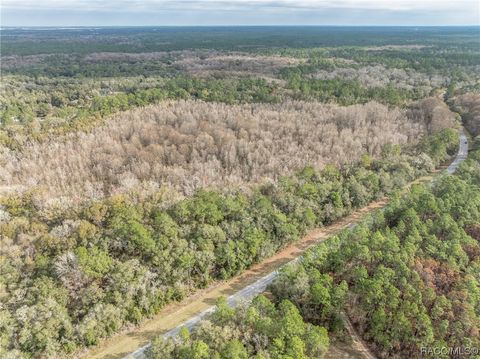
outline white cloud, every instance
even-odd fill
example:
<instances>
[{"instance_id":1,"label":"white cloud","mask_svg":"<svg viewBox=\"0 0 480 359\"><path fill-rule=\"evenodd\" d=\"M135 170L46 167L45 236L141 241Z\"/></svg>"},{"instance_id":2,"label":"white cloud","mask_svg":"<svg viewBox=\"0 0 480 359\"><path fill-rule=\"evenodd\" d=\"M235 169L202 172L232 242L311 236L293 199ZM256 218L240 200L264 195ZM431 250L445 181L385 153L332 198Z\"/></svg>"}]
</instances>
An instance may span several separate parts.
<instances>
[{"instance_id":1,"label":"white cloud","mask_svg":"<svg viewBox=\"0 0 480 359\"><path fill-rule=\"evenodd\" d=\"M103 25L219 25L278 25L293 24L326 25L330 24L343 25L455 25L480 24L479 0L0 0L2 9L1 22L3 26L19 26L30 25L35 26Z\"/></svg>"},{"instance_id":2,"label":"white cloud","mask_svg":"<svg viewBox=\"0 0 480 359\"><path fill-rule=\"evenodd\" d=\"M345 0L228 0L122 0L7 0L3 0L3 7L8 9L23 9L27 10L38 9L53 10L92 11L152 11L156 12L164 10L202 10L221 11L238 9L242 10L251 9L263 10L283 8L312 10L331 9L374 10L401 11L414 11L432 9L436 11L448 10L469 9L473 11L478 11L478 0L472 0Z\"/></svg>"}]
</instances>

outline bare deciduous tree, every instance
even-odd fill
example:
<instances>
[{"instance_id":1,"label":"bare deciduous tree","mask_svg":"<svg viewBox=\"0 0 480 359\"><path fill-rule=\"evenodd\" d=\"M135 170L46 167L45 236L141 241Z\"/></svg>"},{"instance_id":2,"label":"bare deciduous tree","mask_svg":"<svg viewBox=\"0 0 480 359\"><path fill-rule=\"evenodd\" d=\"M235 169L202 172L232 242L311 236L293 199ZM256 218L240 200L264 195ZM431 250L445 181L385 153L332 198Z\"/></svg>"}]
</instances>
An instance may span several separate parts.
<instances>
[{"instance_id":1,"label":"bare deciduous tree","mask_svg":"<svg viewBox=\"0 0 480 359\"><path fill-rule=\"evenodd\" d=\"M40 144L32 144L20 154L4 153L0 158L3 168L0 174L3 183L18 188L45 187L51 198L66 196L74 201L92 197L96 198L128 190L146 183L167 184L184 194L190 194L196 187L245 187L264 180L272 180L310 164L319 168L328 163L342 163L356 161L363 152L376 157L385 143L400 144L415 142L423 133L450 125L452 115L441 101L428 99L409 110L391 108L374 102L346 107L303 102L288 102L273 105L267 104L231 105L190 101L169 102L119 114L104 126L87 133L81 132Z\"/></svg>"}]
</instances>

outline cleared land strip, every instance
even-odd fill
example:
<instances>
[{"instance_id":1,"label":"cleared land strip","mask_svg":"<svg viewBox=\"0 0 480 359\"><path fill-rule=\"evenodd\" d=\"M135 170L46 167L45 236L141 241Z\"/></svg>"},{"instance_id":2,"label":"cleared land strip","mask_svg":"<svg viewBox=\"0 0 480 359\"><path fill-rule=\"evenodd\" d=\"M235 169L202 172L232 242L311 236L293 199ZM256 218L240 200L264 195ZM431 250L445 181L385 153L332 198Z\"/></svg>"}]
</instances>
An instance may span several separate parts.
<instances>
[{"instance_id":1,"label":"cleared land strip","mask_svg":"<svg viewBox=\"0 0 480 359\"><path fill-rule=\"evenodd\" d=\"M389 199L384 198L356 211L331 225L324 228L314 229L301 239L287 247L273 256L254 266L236 277L224 282L219 282L178 303L173 303L167 306L158 314L131 331L117 335L107 340L100 346L88 352L85 356L93 359L144 358L144 351L149 345L150 340L162 334L166 337L175 335L181 327L186 326L192 329L204 316L213 311L216 300L221 296L228 297L228 302L232 305L242 301L247 300L264 291L267 285L272 282L281 267L288 263L298 259L308 248L323 241L345 228L350 227L359 222L364 216L386 205ZM465 158L468 151L467 137L462 132L459 137L460 143L458 154L447 170L448 173L453 173ZM416 180L415 183L431 181L432 176L427 176Z\"/></svg>"},{"instance_id":2,"label":"cleared land strip","mask_svg":"<svg viewBox=\"0 0 480 359\"><path fill-rule=\"evenodd\" d=\"M374 359L376 358L371 352L368 347L357 333L354 328L350 320L346 314L342 313L343 320L344 320L347 331L352 338L353 345L352 346L360 355L366 359Z\"/></svg>"}]
</instances>

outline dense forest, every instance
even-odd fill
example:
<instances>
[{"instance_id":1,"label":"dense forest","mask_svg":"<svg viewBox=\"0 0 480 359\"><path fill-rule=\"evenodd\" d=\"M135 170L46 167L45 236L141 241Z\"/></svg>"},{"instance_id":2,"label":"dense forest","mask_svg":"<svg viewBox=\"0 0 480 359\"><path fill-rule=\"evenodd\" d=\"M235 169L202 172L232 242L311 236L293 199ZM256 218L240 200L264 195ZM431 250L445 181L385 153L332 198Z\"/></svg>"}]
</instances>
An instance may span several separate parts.
<instances>
[{"instance_id":1,"label":"dense forest","mask_svg":"<svg viewBox=\"0 0 480 359\"><path fill-rule=\"evenodd\" d=\"M315 249L299 264L286 269L267 294L235 310L220 301L218 311L191 334L183 330L180 337L170 341L156 340L149 353L152 358L292 358L319 358L345 334L342 317L347 316L378 356L416 356L421 345L478 345L478 153L474 153L456 177L441 179L433 188L417 187L404 198L396 194L411 182L446 164L458 150L458 133L461 122L479 146L480 55L476 27L373 28L285 27L201 28L156 28L2 29L0 115L0 358L17 359L75 357L124 329L138 325L165 307L217 282L231 278L303 237L309 230L327 225L376 200L392 195L392 205L371 220Z\"/></svg>"},{"instance_id":2,"label":"dense forest","mask_svg":"<svg viewBox=\"0 0 480 359\"><path fill-rule=\"evenodd\" d=\"M378 212L353 229L349 229L310 250L301 260L286 267L269 289L270 299L260 295L250 304L232 309L221 299L214 313L198 325L190 334L186 328L174 339L157 338L146 352L149 359L189 358L324 358L330 341L344 338L343 313L347 314L379 358L447 358L456 356L443 348L460 348L462 355L474 358L480 344L480 150L461 166L459 176L442 178L432 187L421 185L414 186L407 195L394 198L384 211ZM426 350L422 352L422 348L437 348L436 352Z\"/></svg>"},{"instance_id":3,"label":"dense forest","mask_svg":"<svg viewBox=\"0 0 480 359\"><path fill-rule=\"evenodd\" d=\"M120 114L103 126L88 133L78 132L61 141L54 139L22 147L21 153L6 152L0 156L0 178L5 185L26 190L37 186L36 198L45 197L45 207L51 202L58 203L60 198L66 204L92 198L97 199L135 189L147 191L167 185L181 194L191 195L198 188L223 188L238 189L269 180L274 181L304 167L306 163L317 168L330 164L354 163L363 155L377 159L385 145L415 145L421 136L454 126L456 117L440 99L432 98L415 103L405 110L390 108L374 102L346 107L302 102L288 102L272 105L257 104L233 106L223 104L187 101L181 102L170 102Z\"/></svg>"}]
</instances>

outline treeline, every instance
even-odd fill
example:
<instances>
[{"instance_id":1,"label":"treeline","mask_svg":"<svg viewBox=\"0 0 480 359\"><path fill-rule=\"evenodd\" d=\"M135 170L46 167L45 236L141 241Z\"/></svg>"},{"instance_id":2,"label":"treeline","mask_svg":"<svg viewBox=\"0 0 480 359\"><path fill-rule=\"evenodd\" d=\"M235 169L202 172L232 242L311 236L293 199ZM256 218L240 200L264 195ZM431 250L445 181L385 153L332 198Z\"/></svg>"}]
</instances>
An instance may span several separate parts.
<instances>
[{"instance_id":1,"label":"treeline","mask_svg":"<svg viewBox=\"0 0 480 359\"><path fill-rule=\"evenodd\" d=\"M343 105L350 105L358 103L365 103L372 100L391 105L397 106L401 106L406 104L410 101L425 97L425 93L412 90L397 88L391 85L383 87L366 87L361 85L359 81L355 80L302 78L295 74L286 78L289 88L294 91L293 98L308 100L315 100L326 103L337 103Z\"/></svg>"},{"instance_id":2,"label":"treeline","mask_svg":"<svg viewBox=\"0 0 480 359\"><path fill-rule=\"evenodd\" d=\"M450 75L452 81L465 81L469 73L475 73L475 67L479 65L480 55L472 43L466 46L458 47L447 49L441 45L433 46L420 46L418 49L412 48L411 49L392 46L376 47L350 47L330 49L327 54L336 57L351 60L358 64L367 65L381 64L387 67L392 68L405 69L410 68L428 74L435 74L444 72Z\"/></svg>"},{"instance_id":3,"label":"treeline","mask_svg":"<svg viewBox=\"0 0 480 359\"><path fill-rule=\"evenodd\" d=\"M105 59L102 61L89 61L87 57L76 55L67 55L59 53L48 55L49 56L41 55L22 57L17 56L3 58L5 63L1 66L5 74L12 74L37 78L41 77L58 78L64 77L73 78L92 78L144 76L170 76L176 73L169 64L172 58L166 55L158 59L144 59L140 61L126 58L120 61Z\"/></svg>"},{"instance_id":4,"label":"treeline","mask_svg":"<svg viewBox=\"0 0 480 359\"><path fill-rule=\"evenodd\" d=\"M333 102L345 105L356 103L362 103L372 100L391 105L401 106L415 100L429 96L436 89L448 86L450 82L455 82L458 87L467 88L474 87L480 79L476 67L480 61L476 52L471 53L472 60L468 65L462 63L455 67L449 61L443 61L442 65L434 66L435 72L429 67L416 66L412 65L422 59L425 51L430 51L427 58L442 59L442 54L431 55L440 50L382 50L368 51L368 47L356 49L349 48L341 50L335 50L311 51L306 62L295 66L285 67L279 71L279 76L287 82L286 87L294 98L317 100L323 102ZM397 59L405 54L412 63L397 63L389 64L389 59ZM367 61L362 55L372 59ZM458 54L457 59L463 58Z\"/></svg>"},{"instance_id":5,"label":"treeline","mask_svg":"<svg viewBox=\"0 0 480 359\"><path fill-rule=\"evenodd\" d=\"M275 55L268 56L243 52L221 52L209 49L207 50L190 50L166 52L144 52L136 53L114 52L99 52L86 55L70 54L63 54L19 56L11 56L3 57L1 67L4 74L26 76L37 79L45 77L52 78L89 79L96 78L125 78L141 76L145 78L150 77L162 77L169 78L181 75L195 75L199 77L213 77L221 75L239 76L266 75L272 76L282 68L303 62L303 59L292 58Z\"/></svg>"},{"instance_id":6,"label":"treeline","mask_svg":"<svg viewBox=\"0 0 480 359\"><path fill-rule=\"evenodd\" d=\"M205 79L183 76L168 80L160 88L146 89L128 93L122 93L108 97L97 97L92 106L92 111L99 111L101 115L107 115L120 110L125 110L129 108L147 105L160 100L171 99L197 99L209 102L218 102L230 104L249 103L267 103L276 102L280 99L275 96L276 86L261 78L243 78L231 80L211 79Z\"/></svg>"},{"instance_id":7,"label":"treeline","mask_svg":"<svg viewBox=\"0 0 480 359\"><path fill-rule=\"evenodd\" d=\"M385 146L380 159L372 162L367 156L359 164L341 167L327 166L320 172L308 167L292 176L280 179L278 183L260 186L249 195L199 191L193 196L169 206L165 205L165 194L156 193L146 198L129 199L125 194L57 213L37 210L41 205L32 192L2 198L0 232L2 243L2 297L0 343L3 357L22 358L65 355L85 346L95 345L100 338L111 335L128 323L135 323L157 312L168 302L181 299L196 289L208 285L212 280L229 278L297 239L310 228L326 225L373 200L393 191L419 175L427 173L433 160L421 161L417 159L435 158L437 164L456 151L458 138L453 130L446 130L424 140L423 148L440 150L435 144L441 138L445 140L439 154L414 152L402 153L398 146ZM292 317L299 329L265 327L269 340L290 345L295 343L307 353L324 352L326 343L323 330L302 323L292 306L287 302L279 307L279 311L262 314L265 318ZM241 350L240 338L232 339L229 349L217 346L214 350ZM311 347L313 342L324 343L315 348ZM269 341L261 347L269 350ZM285 346L278 351L289 352Z\"/></svg>"},{"instance_id":8,"label":"treeline","mask_svg":"<svg viewBox=\"0 0 480 359\"><path fill-rule=\"evenodd\" d=\"M130 85L128 80L123 89L114 82L109 90L107 83L95 83L94 86L98 88L92 95L91 89L82 84L73 91L62 91L56 86L47 86L32 96L31 91L27 90L24 97L19 99L14 95L18 90L14 82L12 88L3 96L5 100L0 109L0 144L14 150L20 149L23 145L34 140L40 140L80 130L86 131L102 123L107 116L125 110L144 106L166 100L196 99L211 102L218 102L230 104L251 103L276 103L281 99L276 85L261 78L217 79L203 79L184 76L174 78L157 80L153 86L146 88L142 81Z\"/></svg>"},{"instance_id":9,"label":"treeline","mask_svg":"<svg viewBox=\"0 0 480 359\"><path fill-rule=\"evenodd\" d=\"M448 348L455 348L468 357L474 357L480 344L480 275L480 151L476 151L460 168L459 176L442 178L432 187L417 185L404 197L395 197L383 212L378 212L355 228L349 229L308 251L301 260L284 268L269 289L271 300L259 295L249 306L231 309L221 300L215 312L190 332L184 328L179 338L165 340L161 337L155 339L146 353L149 359L203 358L283 358L287 356L305 358L322 358L329 342L326 332L335 340L344 340L344 312L348 315L364 338L379 357L450 358ZM311 328L318 328L313 344L309 337ZM276 317L280 311L284 316Z\"/></svg>"},{"instance_id":10,"label":"treeline","mask_svg":"<svg viewBox=\"0 0 480 359\"><path fill-rule=\"evenodd\" d=\"M66 53L85 54L99 52L126 52L130 53L198 49L214 49L228 51L235 50L239 51L260 52L266 51L287 52L292 49L299 51L319 47L346 47L400 45L408 46L414 44L443 46L455 49L471 48L476 49L478 44L477 39L478 31L475 26L465 27L340 27L260 27L256 26L246 27L209 27L147 28L57 29L46 31L31 29L5 29L5 34L2 38L2 52L3 56L58 53Z\"/></svg>"},{"instance_id":11,"label":"treeline","mask_svg":"<svg viewBox=\"0 0 480 359\"><path fill-rule=\"evenodd\" d=\"M370 65L366 66L352 65L349 68L343 65L330 70L326 70L320 69L308 75L315 79L331 80L332 79L353 80L357 81L363 86L368 88L385 87L389 86L401 90L410 90L410 94L417 96L426 97L436 89L447 87L450 81L448 74L426 74L410 68L405 69L389 68L382 65ZM463 88L475 82L475 78L469 78L471 81L459 83L458 86Z\"/></svg>"},{"instance_id":12,"label":"treeline","mask_svg":"<svg viewBox=\"0 0 480 359\"><path fill-rule=\"evenodd\" d=\"M94 115L106 116L133 108L140 107L159 102L163 100L200 100L208 102L216 102L230 104L259 103L275 103L281 99L276 94L276 86L260 78L251 78L232 80L204 79L183 76L168 80L162 85L158 87L120 93L107 96L98 96L94 98L89 110L90 115Z\"/></svg>"}]
</instances>

